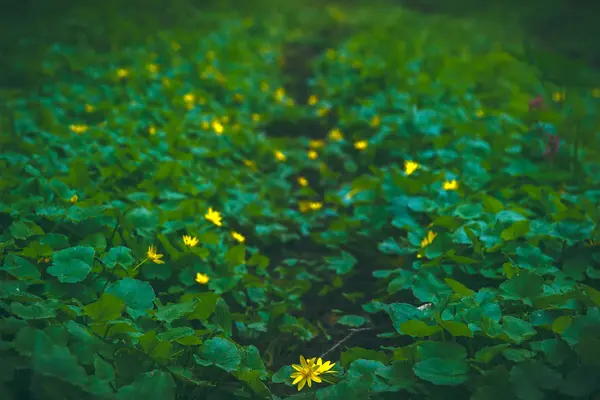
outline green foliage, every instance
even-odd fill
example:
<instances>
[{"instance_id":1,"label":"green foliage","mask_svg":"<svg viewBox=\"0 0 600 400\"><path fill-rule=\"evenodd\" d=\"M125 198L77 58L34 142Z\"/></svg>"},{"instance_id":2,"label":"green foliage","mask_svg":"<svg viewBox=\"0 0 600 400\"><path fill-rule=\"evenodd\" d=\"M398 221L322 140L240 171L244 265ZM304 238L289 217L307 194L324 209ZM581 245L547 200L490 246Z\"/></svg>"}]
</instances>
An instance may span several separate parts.
<instances>
[{"instance_id":1,"label":"green foliage","mask_svg":"<svg viewBox=\"0 0 600 400\"><path fill-rule=\"evenodd\" d=\"M440 398L501 399L584 398L600 393L600 242L599 89L586 82L573 87L550 82L518 41L499 40L478 25L406 12L394 6L314 9L293 3L279 10L261 8L248 15L197 12L176 0L169 16L193 21L192 27L147 30L128 23L106 31L81 10L81 35L69 34L42 47L27 61L16 54L11 71L22 70L36 84L2 92L0 155L0 359L0 398L5 399L343 399ZM300 354L308 359L321 355L336 366L298 394L291 377ZM106 3L110 15L120 15L115 1ZM530 103L540 94L543 104Z\"/></svg>"}]
</instances>

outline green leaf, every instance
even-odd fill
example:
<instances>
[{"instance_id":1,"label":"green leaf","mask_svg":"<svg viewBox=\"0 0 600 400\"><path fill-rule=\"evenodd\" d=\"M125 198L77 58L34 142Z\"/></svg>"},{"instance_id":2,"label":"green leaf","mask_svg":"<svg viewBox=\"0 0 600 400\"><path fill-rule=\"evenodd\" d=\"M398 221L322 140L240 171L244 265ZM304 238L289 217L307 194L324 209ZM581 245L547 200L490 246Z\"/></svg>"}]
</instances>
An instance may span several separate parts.
<instances>
[{"instance_id":1,"label":"green leaf","mask_svg":"<svg viewBox=\"0 0 600 400\"><path fill-rule=\"evenodd\" d=\"M508 337L510 339L517 344L519 344L526 340L527 340L536 335L538 333L532 328L531 324L518 318L510 316L504 316L503 319L503 331Z\"/></svg>"},{"instance_id":2,"label":"green leaf","mask_svg":"<svg viewBox=\"0 0 600 400\"><path fill-rule=\"evenodd\" d=\"M131 249L122 246L118 246L110 249L108 253L102 259L104 264L109 268L114 268L117 264L121 265L127 269L132 266L134 259L131 253Z\"/></svg>"},{"instance_id":3,"label":"green leaf","mask_svg":"<svg viewBox=\"0 0 600 400\"><path fill-rule=\"evenodd\" d=\"M47 269L47 273L58 278L61 283L75 283L83 281L87 277L91 270L95 252L93 248L89 247L76 246L58 251L53 255L53 264Z\"/></svg>"},{"instance_id":4,"label":"green leaf","mask_svg":"<svg viewBox=\"0 0 600 400\"><path fill-rule=\"evenodd\" d=\"M460 218L468 220L478 218L482 215L483 211L483 206L480 204L463 204L458 206L455 210L453 214L454 215Z\"/></svg>"},{"instance_id":5,"label":"green leaf","mask_svg":"<svg viewBox=\"0 0 600 400\"><path fill-rule=\"evenodd\" d=\"M39 279L41 275L37 267L24 258L17 256L13 254L8 254L4 261L4 265L0 269L6 271L15 278L25 280L34 279Z\"/></svg>"},{"instance_id":6,"label":"green leaf","mask_svg":"<svg viewBox=\"0 0 600 400\"><path fill-rule=\"evenodd\" d=\"M125 303L119 298L110 294L104 293L98 301L84 306L84 312L96 322L107 322L120 318L125 307Z\"/></svg>"},{"instance_id":7,"label":"green leaf","mask_svg":"<svg viewBox=\"0 0 600 400\"><path fill-rule=\"evenodd\" d=\"M515 222L509 227L503 230L501 234L501 238L506 241L515 240L525 236L529 232L530 228L530 221L525 220L523 221L519 221Z\"/></svg>"},{"instance_id":8,"label":"green leaf","mask_svg":"<svg viewBox=\"0 0 600 400\"><path fill-rule=\"evenodd\" d=\"M568 372L563 383L561 384L560 389L561 393L563 393L573 397L585 397L600 391L600 382L597 377L600 376L600 370L598 367L588 366L578 366L573 370Z\"/></svg>"},{"instance_id":9,"label":"green leaf","mask_svg":"<svg viewBox=\"0 0 600 400\"><path fill-rule=\"evenodd\" d=\"M452 342L425 341L420 343L417 348L419 360L423 360L431 358L458 359L465 359L467 355L466 349L462 345Z\"/></svg>"},{"instance_id":10,"label":"green leaf","mask_svg":"<svg viewBox=\"0 0 600 400\"><path fill-rule=\"evenodd\" d=\"M93 248L97 251L104 251L107 245L106 238L102 233L97 232L90 235L81 240L78 244L82 246L88 246Z\"/></svg>"},{"instance_id":11,"label":"green leaf","mask_svg":"<svg viewBox=\"0 0 600 400\"><path fill-rule=\"evenodd\" d=\"M499 354L504 350L510 347L510 344L502 344L498 345L485 347L477 351L474 357L475 361L484 363L488 364Z\"/></svg>"},{"instance_id":12,"label":"green leaf","mask_svg":"<svg viewBox=\"0 0 600 400\"><path fill-rule=\"evenodd\" d=\"M389 360L387 356L383 351L379 351L361 348L362 347L353 347L341 353L341 362L342 366L346 368L348 366L354 361L358 359L375 360L380 362L384 364L388 364Z\"/></svg>"},{"instance_id":13,"label":"green leaf","mask_svg":"<svg viewBox=\"0 0 600 400\"><path fill-rule=\"evenodd\" d=\"M440 256L454 247L451 236L446 233L439 233L432 242L432 243L425 247L425 256L430 259L436 258Z\"/></svg>"},{"instance_id":14,"label":"green leaf","mask_svg":"<svg viewBox=\"0 0 600 400\"><path fill-rule=\"evenodd\" d=\"M337 274L342 275L347 273L351 271L355 265L356 265L357 261L350 253L343 251L340 257L325 257L326 261L329 268L335 271Z\"/></svg>"},{"instance_id":15,"label":"green leaf","mask_svg":"<svg viewBox=\"0 0 600 400\"><path fill-rule=\"evenodd\" d=\"M502 352L502 354L507 360L515 362L523 362L531 359L535 357L535 353L529 350L525 349L507 349Z\"/></svg>"},{"instance_id":16,"label":"green leaf","mask_svg":"<svg viewBox=\"0 0 600 400\"><path fill-rule=\"evenodd\" d=\"M401 361L394 361L391 365L380 368L375 372L375 376L382 378L388 386L390 386L391 391L398 391L402 389L412 389L415 385L415 380L412 367L409 363Z\"/></svg>"},{"instance_id":17,"label":"green leaf","mask_svg":"<svg viewBox=\"0 0 600 400\"><path fill-rule=\"evenodd\" d=\"M271 379L273 383L282 383L289 379L291 374L294 370L293 369L290 365L287 365L282 367L276 372L272 375Z\"/></svg>"},{"instance_id":18,"label":"green leaf","mask_svg":"<svg viewBox=\"0 0 600 400\"><path fill-rule=\"evenodd\" d=\"M544 278L533 272L526 270L521 270L521 271L508 280L502 283L499 288L501 295L504 299L515 300L522 300L531 306L533 300L543 293Z\"/></svg>"},{"instance_id":19,"label":"green leaf","mask_svg":"<svg viewBox=\"0 0 600 400\"><path fill-rule=\"evenodd\" d=\"M585 294L593 301L596 306L600 306L600 291L597 290L587 285L581 284L581 286L584 290Z\"/></svg>"},{"instance_id":20,"label":"green leaf","mask_svg":"<svg viewBox=\"0 0 600 400\"><path fill-rule=\"evenodd\" d=\"M152 309L155 296L152 286L146 282L134 279L128 277L116 282L112 284L106 289L105 293L114 295L124 301L126 306L133 309L142 311L148 309Z\"/></svg>"},{"instance_id":21,"label":"green leaf","mask_svg":"<svg viewBox=\"0 0 600 400\"><path fill-rule=\"evenodd\" d=\"M136 229L141 230L151 230L155 229L158 224L158 217L153 213L149 210L143 207L139 207L131 211L125 216L125 220L128 224Z\"/></svg>"},{"instance_id":22,"label":"green leaf","mask_svg":"<svg viewBox=\"0 0 600 400\"><path fill-rule=\"evenodd\" d=\"M153 370L140 376L132 383L120 388L116 396L116 400L130 400L134 399L155 400L174 400L176 397L176 385L171 374L160 370Z\"/></svg>"},{"instance_id":23,"label":"green leaf","mask_svg":"<svg viewBox=\"0 0 600 400\"><path fill-rule=\"evenodd\" d=\"M60 234L50 233L44 235L40 240L40 245L46 245L50 246L54 250L58 250L70 247L69 240L68 236Z\"/></svg>"},{"instance_id":24,"label":"green leaf","mask_svg":"<svg viewBox=\"0 0 600 400\"><path fill-rule=\"evenodd\" d=\"M387 309L387 311L392 321L395 328L399 333L403 333L400 327L404 322L417 318L423 315L423 312L412 305L405 303L391 303Z\"/></svg>"},{"instance_id":25,"label":"green leaf","mask_svg":"<svg viewBox=\"0 0 600 400\"><path fill-rule=\"evenodd\" d=\"M235 246L228 249L225 256L226 261L230 267L234 267L240 265L245 264L245 246L241 244Z\"/></svg>"},{"instance_id":26,"label":"green leaf","mask_svg":"<svg viewBox=\"0 0 600 400\"><path fill-rule=\"evenodd\" d=\"M144 351L154 360L160 362L168 363L170 359L173 347L172 343L169 341L158 341L158 336L156 330L150 330L140 337L139 340L140 345Z\"/></svg>"},{"instance_id":27,"label":"green leaf","mask_svg":"<svg viewBox=\"0 0 600 400\"><path fill-rule=\"evenodd\" d=\"M210 339L204 342L199 357L195 355L195 359L198 364L205 366L209 366L214 365L226 371L231 372L236 370L241 361L241 357L235 345L231 342L223 338L218 337Z\"/></svg>"},{"instance_id":28,"label":"green leaf","mask_svg":"<svg viewBox=\"0 0 600 400\"><path fill-rule=\"evenodd\" d=\"M12 222L9 228L10 233L15 239L19 239L24 240L31 236L33 233L29 227L26 223L20 220L16 220Z\"/></svg>"},{"instance_id":29,"label":"green leaf","mask_svg":"<svg viewBox=\"0 0 600 400\"><path fill-rule=\"evenodd\" d=\"M176 341L182 338L194 335L194 330L189 327L179 327L175 328L172 328L165 332L161 333L156 336L159 341L167 341L169 342Z\"/></svg>"},{"instance_id":30,"label":"green leaf","mask_svg":"<svg viewBox=\"0 0 600 400\"><path fill-rule=\"evenodd\" d=\"M468 337L473 337L473 333L469 327L465 324L460 322L454 321L446 321L442 320L438 323L445 329L453 336L457 337L461 336Z\"/></svg>"},{"instance_id":31,"label":"green leaf","mask_svg":"<svg viewBox=\"0 0 600 400\"><path fill-rule=\"evenodd\" d=\"M261 358L259 350L255 346L251 345L240 350L241 356L240 371L251 371L258 372L258 379L264 379L267 375L267 371L265 366Z\"/></svg>"},{"instance_id":32,"label":"green leaf","mask_svg":"<svg viewBox=\"0 0 600 400\"><path fill-rule=\"evenodd\" d=\"M444 280L452 289L455 293L463 297L473 296L474 292L463 284L453 279L449 278L445 278Z\"/></svg>"},{"instance_id":33,"label":"green leaf","mask_svg":"<svg viewBox=\"0 0 600 400\"><path fill-rule=\"evenodd\" d=\"M77 360L71 353L67 347L55 344L44 332L37 330L33 330L29 332L27 339L32 347L31 354L31 362L32 368L35 372L46 376L50 376L80 387L84 387L88 381L88 377L83 367L78 364Z\"/></svg>"},{"instance_id":34,"label":"green leaf","mask_svg":"<svg viewBox=\"0 0 600 400\"><path fill-rule=\"evenodd\" d=\"M551 390L556 388L561 384L562 378L558 372L548 367L540 361L536 360L533 360L521 363L514 366L510 372L511 381L514 383L516 391L520 398L525 399L541 399L545 398L543 390Z\"/></svg>"},{"instance_id":35,"label":"green leaf","mask_svg":"<svg viewBox=\"0 0 600 400\"><path fill-rule=\"evenodd\" d=\"M11 303L10 307L12 313L23 319L27 320L40 319L45 319L52 318L56 317L56 312L60 305L59 301L53 300L45 300L29 305L25 305L15 302Z\"/></svg>"},{"instance_id":36,"label":"green leaf","mask_svg":"<svg viewBox=\"0 0 600 400\"><path fill-rule=\"evenodd\" d=\"M569 316L560 316L556 318L552 324L552 330L556 333L561 334L570 326L572 322L572 318Z\"/></svg>"},{"instance_id":37,"label":"green leaf","mask_svg":"<svg viewBox=\"0 0 600 400\"><path fill-rule=\"evenodd\" d=\"M419 362L414 365L413 368L414 373L420 378L436 385L457 386L467 381L468 379L469 366L465 360L461 359L430 358Z\"/></svg>"},{"instance_id":38,"label":"green leaf","mask_svg":"<svg viewBox=\"0 0 600 400\"><path fill-rule=\"evenodd\" d=\"M559 339L546 339L541 342L541 349L544 353L547 361L551 364L557 367L564 363L570 355L570 347L563 341Z\"/></svg>"},{"instance_id":39,"label":"green leaf","mask_svg":"<svg viewBox=\"0 0 600 400\"><path fill-rule=\"evenodd\" d=\"M196 304L192 312L187 315L187 319L191 320L195 319L203 321L208 319L216 310L217 300L221 298L213 293L202 293L195 296L197 300ZM184 301L183 296L180 301Z\"/></svg>"},{"instance_id":40,"label":"green leaf","mask_svg":"<svg viewBox=\"0 0 600 400\"><path fill-rule=\"evenodd\" d=\"M170 304L166 306L159 308L156 312L156 317L158 321L164 321L168 323L172 323L174 321L183 317L189 313L193 311L196 305L194 302L189 301L189 302Z\"/></svg>"},{"instance_id":41,"label":"green leaf","mask_svg":"<svg viewBox=\"0 0 600 400\"><path fill-rule=\"evenodd\" d=\"M365 324L366 323L366 319L362 316L356 315L345 315L338 319L337 323L348 326L353 327L359 327Z\"/></svg>"},{"instance_id":42,"label":"green leaf","mask_svg":"<svg viewBox=\"0 0 600 400\"><path fill-rule=\"evenodd\" d=\"M219 298L216 303L215 315L212 320L214 324L220 327L223 332L226 336L231 336L232 332L232 325L233 321L229 307L225 301L221 298Z\"/></svg>"},{"instance_id":43,"label":"green leaf","mask_svg":"<svg viewBox=\"0 0 600 400\"><path fill-rule=\"evenodd\" d=\"M438 326L431 326L422 321L416 320L411 320L405 322L400 325L400 333L401 333L415 337L423 337L430 336L443 330Z\"/></svg>"}]
</instances>

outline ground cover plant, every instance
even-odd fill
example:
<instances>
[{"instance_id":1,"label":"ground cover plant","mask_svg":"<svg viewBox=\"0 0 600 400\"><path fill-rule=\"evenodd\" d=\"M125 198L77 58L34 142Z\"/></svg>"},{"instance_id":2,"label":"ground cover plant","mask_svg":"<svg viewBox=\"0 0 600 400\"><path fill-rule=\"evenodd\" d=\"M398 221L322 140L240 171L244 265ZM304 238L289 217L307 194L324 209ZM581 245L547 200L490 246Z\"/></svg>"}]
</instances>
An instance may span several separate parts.
<instances>
[{"instance_id":1,"label":"ground cover plant","mask_svg":"<svg viewBox=\"0 0 600 400\"><path fill-rule=\"evenodd\" d=\"M476 23L411 13L392 6L383 9L290 7L247 14L193 14L200 33L174 29L154 32L143 41L101 50L103 31L82 41L60 41L42 48L39 61L27 77L35 87L3 89L0 152L0 398L5 399L503 399L600 399L600 214L599 82L592 71L564 69L564 60L541 68L526 45L486 32Z\"/></svg>"}]
</instances>

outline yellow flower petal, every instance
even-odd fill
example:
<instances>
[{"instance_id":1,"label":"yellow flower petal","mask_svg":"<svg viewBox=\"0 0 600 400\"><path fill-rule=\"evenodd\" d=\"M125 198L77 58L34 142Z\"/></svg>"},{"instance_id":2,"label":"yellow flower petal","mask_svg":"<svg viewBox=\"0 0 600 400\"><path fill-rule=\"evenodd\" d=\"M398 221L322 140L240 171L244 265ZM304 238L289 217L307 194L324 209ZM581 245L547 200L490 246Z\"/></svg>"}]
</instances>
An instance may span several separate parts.
<instances>
[{"instance_id":1,"label":"yellow flower petal","mask_svg":"<svg viewBox=\"0 0 600 400\"><path fill-rule=\"evenodd\" d=\"M210 278L208 275L200 273L197 273L196 276L195 281L200 284L205 284L209 282Z\"/></svg>"}]
</instances>

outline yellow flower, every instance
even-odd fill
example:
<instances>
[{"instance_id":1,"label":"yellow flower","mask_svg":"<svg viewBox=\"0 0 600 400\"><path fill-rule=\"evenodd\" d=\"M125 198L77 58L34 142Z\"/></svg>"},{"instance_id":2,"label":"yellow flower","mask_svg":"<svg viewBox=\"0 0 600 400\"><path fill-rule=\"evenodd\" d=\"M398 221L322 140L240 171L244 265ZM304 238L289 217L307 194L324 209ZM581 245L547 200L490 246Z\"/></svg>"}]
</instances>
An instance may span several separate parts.
<instances>
[{"instance_id":1,"label":"yellow flower","mask_svg":"<svg viewBox=\"0 0 600 400\"><path fill-rule=\"evenodd\" d=\"M418 163L413 161L407 160L404 164L405 170L405 174L408 176L415 172L419 167L419 165Z\"/></svg>"},{"instance_id":2,"label":"yellow flower","mask_svg":"<svg viewBox=\"0 0 600 400\"><path fill-rule=\"evenodd\" d=\"M183 98L184 102L189 105L194 103L195 101L195 95L192 93L188 93L183 96Z\"/></svg>"},{"instance_id":3,"label":"yellow flower","mask_svg":"<svg viewBox=\"0 0 600 400\"><path fill-rule=\"evenodd\" d=\"M445 181L443 184L443 189L446 190L457 190L459 185L457 181L455 180L451 180L449 181Z\"/></svg>"},{"instance_id":4,"label":"yellow flower","mask_svg":"<svg viewBox=\"0 0 600 400\"><path fill-rule=\"evenodd\" d=\"M157 264L164 264L164 261L161 260L162 256L163 258L163 254L159 254L158 255L157 250L154 246L150 245L148 249L147 254L147 258L153 262Z\"/></svg>"},{"instance_id":5,"label":"yellow flower","mask_svg":"<svg viewBox=\"0 0 600 400\"><path fill-rule=\"evenodd\" d=\"M117 74L118 78L124 78L128 76L129 75L129 71L127 69L123 68L120 68L117 70Z\"/></svg>"},{"instance_id":6,"label":"yellow flower","mask_svg":"<svg viewBox=\"0 0 600 400\"><path fill-rule=\"evenodd\" d=\"M202 121L201 124L202 129L206 130L209 129L210 125L207 121Z\"/></svg>"},{"instance_id":7,"label":"yellow flower","mask_svg":"<svg viewBox=\"0 0 600 400\"><path fill-rule=\"evenodd\" d=\"M592 96L595 98L600 98L600 88L594 88L592 91Z\"/></svg>"},{"instance_id":8,"label":"yellow flower","mask_svg":"<svg viewBox=\"0 0 600 400\"><path fill-rule=\"evenodd\" d=\"M275 92L275 97L278 102L282 102L285 96L285 89L283 88L278 88Z\"/></svg>"},{"instance_id":9,"label":"yellow flower","mask_svg":"<svg viewBox=\"0 0 600 400\"><path fill-rule=\"evenodd\" d=\"M324 141L322 140L310 140L310 142L309 146L312 148L320 148L324 146Z\"/></svg>"},{"instance_id":10,"label":"yellow flower","mask_svg":"<svg viewBox=\"0 0 600 400\"><path fill-rule=\"evenodd\" d=\"M244 96L242 94L238 93L235 93L233 97L235 101L240 102L242 102L244 100Z\"/></svg>"},{"instance_id":11,"label":"yellow flower","mask_svg":"<svg viewBox=\"0 0 600 400\"><path fill-rule=\"evenodd\" d=\"M376 115L371 119L370 124L373 127L378 127L380 125L381 121L379 116L377 115Z\"/></svg>"},{"instance_id":12,"label":"yellow flower","mask_svg":"<svg viewBox=\"0 0 600 400\"><path fill-rule=\"evenodd\" d=\"M437 233L432 232L434 231L429 231L427 237L424 238L421 242L421 247L423 248L427 246L432 243L432 242L435 238L437 235Z\"/></svg>"},{"instance_id":13,"label":"yellow flower","mask_svg":"<svg viewBox=\"0 0 600 400\"><path fill-rule=\"evenodd\" d=\"M308 101L307 101L309 105L315 105L318 101L318 100L317 96L313 95L311 95L308 99Z\"/></svg>"},{"instance_id":14,"label":"yellow flower","mask_svg":"<svg viewBox=\"0 0 600 400\"><path fill-rule=\"evenodd\" d=\"M479 109L476 112L476 117L481 118L485 116L485 112L483 110Z\"/></svg>"},{"instance_id":15,"label":"yellow flower","mask_svg":"<svg viewBox=\"0 0 600 400\"><path fill-rule=\"evenodd\" d=\"M260 114L254 113L253 113L251 117L252 117L253 122L258 122L262 119L261 118Z\"/></svg>"},{"instance_id":16,"label":"yellow flower","mask_svg":"<svg viewBox=\"0 0 600 400\"><path fill-rule=\"evenodd\" d=\"M158 65L151 63L146 66L147 71L153 74L158 72Z\"/></svg>"},{"instance_id":17,"label":"yellow flower","mask_svg":"<svg viewBox=\"0 0 600 400\"><path fill-rule=\"evenodd\" d=\"M217 135L221 135L223 132L224 128L222 124L219 121L215 120L212 123L212 127L214 131Z\"/></svg>"},{"instance_id":18,"label":"yellow flower","mask_svg":"<svg viewBox=\"0 0 600 400\"><path fill-rule=\"evenodd\" d=\"M565 100L565 96L563 92L557 92L559 91L552 93L552 98L554 102L560 102Z\"/></svg>"},{"instance_id":19,"label":"yellow flower","mask_svg":"<svg viewBox=\"0 0 600 400\"><path fill-rule=\"evenodd\" d=\"M358 150L363 150L367 148L368 147L368 143L366 140L362 140L354 143L354 147Z\"/></svg>"},{"instance_id":20,"label":"yellow flower","mask_svg":"<svg viewBox=\"0 0 600 400\"><path fill-rule=\"evenodd\" d=\"M275 158L279 161L285 161L286 159L286 155L282 152L278 150L273 154L275 154Z\"/></svg>"},{"instance_id":21,"label":"yellow flower","mask_svg":"<svg viewBox=\"0 0 600 400\"><path fill-rule=\"evenodd\" d=\"M197 273L196 276L195 281L200 284L206 284L209 282L210 278L208 275L200 273Z\"/></svg>"},{"instance_id":22,"label":"yellow flower","mask_svg":"<svg viewBox=\"0 0 600 400\"><path fill-rule=\"evenodd\" d=\"M187 235L183 235L183 241L185 245L191 248L191 247L195 247L198 243L198 239L195 237L194 237Z\"/></svg>"},{"instance_id":23,"label":"yellow flower","mask_svg":"<svg viewBox=\"0 0 600 400\"><path fill-rule=\"evenodd\" d=\"M304 177L301 176L297 178L297 182L302 186L308 186L309 183L308 180Z\"/></svg>"},{"instance_id":24,"label":"yellow flower","mask_svg":"<svg viewBox=\"0 0 600 400\"><path fill-rule=\"evenodd\" d=\"M246 166L254 170L256 170L256 163L250 160L244 160L243 162L245 166Z\"/></svg>"},{"instance_id":25,"label":"yellow flower","mask_svg":"<svg viewBox=\"0 0 600 400\"><path fill-rule=\"evenodd\" d=\"M341 141L343 138L343 134L337 127L329 132L329 138L332 140L337 141Z\"/></svg>"},{"instance_id":26,"label":"yellow flower","mask_svg":"<svg viewBox=\"0 0 600 400\"><path fill-rule=\"evenodd\" d=\"M320 210L318 209L322 208L322 203L320 202L310 202L309 204L309 208L313 210Z\"/></svg>"},{"instance_id":27,"label":"yellow flower","mask_svg":"<svg viewBox=\"0 0 600 400\"><path fill-rule=\"evenodd\" d=\"M307 154L308 158L312 160L316 159L318 157L318 153L317 152L313 150L309 150Z\"/></svg>"},{"instance_id":28,"label":"yellow flower","mask_svg":"<svg viewBox=\"0 0 600 400\"><path fill-rule=\"evenodd\" d=\"M151 135L155 135L157 132L156 127L153 126L149 126L148 129L148 133Z\"/></svg>"},{"instance_id":29,"label":"yellow flower","mask_svg":"<svg viewBox=\"0 0 600 400\"><path fill-rule=\"evenodd\" d=\"M88 126L84 124L73 124L69 126L70 130L77 134L81 134L87 131L88 130Z\"/></svg>"},{"instance_id":30,"label":"yellow flower","mask_svg":"<svg viewBox=\"0 0 600 400\"><path fill-rule=\"evenodd\" d=\"M325 362L320 358L315 362L315 358L307 360L302 356L300 356L300 365L294 364L291 366L295 371L290 376L290 378L294 379L292 383L298 386L298 391L302 390L307 383L309 387L312 387L312 381L318 383L322 382L320 375L334 373L336 372L331 370L336 363Z\"/></svg>"},{"instance_id":31,"label":"yellow flower","mask_svg":"<svg viewBox=\"0 0 600 400\"><path fill-rule=\"evenodd\" d=\"M317 115L321 117L322 117L328 114L329 110L329 108L327 107L322 107L317 110Z\"/></svg>"},{"instance_id":32,"label":"yellow flower","mask_svg":"<svg viewBox=\"0 0 600 400\"><path fill-rule=\"evenodd\" d=\"M211 208L210 207L205 215L205 218L213 223L218 226L222 226L222 218L221 214L217 211L215 211Z\"/></svg>"},{"instance_id":33,"label":"yellow flower","mask_svg":"<svg viewBox=\"0 0 600 400\"><path fill-rule=\"evenodd\" d=\"M75 204L78 200L78 196L79 195L75 194L69 199L71 200L69 200L71 204Z\"/></svg>"},{"instance_id":34,"label":"yellow flower","mask_svg":"<svg viewBox=\"0 0 600 400\"><path fill-rule=\"evenodd\" d=\"M245 237L241 234L237 232L233 231L231 234L232 238L240 243L244 243L245 239Z\"/></svg>"},{"instance_id":35,"label":"yellow flower","mask_svg":"<svg viewBox=\"0 0 600 400\"><path fill-rule=\"evenodd\" d=\"M94 106L89 104L85 104L85 111L89 113L93 112L94 110Z\"/></svg>"}]
</instances>

